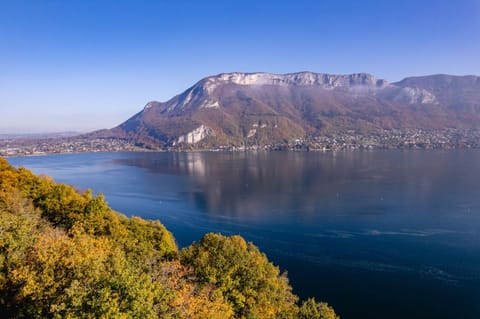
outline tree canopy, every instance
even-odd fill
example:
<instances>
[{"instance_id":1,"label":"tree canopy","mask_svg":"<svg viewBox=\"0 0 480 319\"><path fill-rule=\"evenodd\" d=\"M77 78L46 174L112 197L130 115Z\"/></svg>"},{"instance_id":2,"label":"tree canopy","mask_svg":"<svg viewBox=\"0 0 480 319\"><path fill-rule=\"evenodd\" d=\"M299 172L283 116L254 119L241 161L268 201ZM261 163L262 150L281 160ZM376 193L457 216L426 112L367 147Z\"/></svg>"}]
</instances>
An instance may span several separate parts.
<instances>
[{"instance_id":1,"label":"tree canopy","mask_svg":"<svg viewBox=\"0 0 480 319\"><path fill-rule=\"evenodd\" d=\"M55 183L50 177L36 176L26 169L13 167L0 157L0 313L7 318L195 318L241 319L286 318L337 319L335 312L326 304L310 299L298 305L298 297L293 294L286 275L281 273L256 246L237 236L226 237L220 234L207 234L199 241L179 251L172 234L158 221L150 221L137 217L128 218L112 210L101 194L94 196L91 191L78 191L69 185Z\"/></svg>"}]
</instances>

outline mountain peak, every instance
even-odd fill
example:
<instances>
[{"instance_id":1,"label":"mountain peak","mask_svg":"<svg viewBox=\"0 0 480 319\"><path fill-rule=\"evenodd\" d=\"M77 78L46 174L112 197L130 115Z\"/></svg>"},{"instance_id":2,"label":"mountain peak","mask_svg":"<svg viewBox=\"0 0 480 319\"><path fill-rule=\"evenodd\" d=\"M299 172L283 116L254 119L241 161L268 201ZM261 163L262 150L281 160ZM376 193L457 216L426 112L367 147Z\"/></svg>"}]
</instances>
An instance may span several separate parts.
<instances>
[{"instance_id":1,"label":"mountain peak","mask_svg":"<svg viewBox=\"0 0 480 319\"><path fill-rule=\"evenodd\" d=\"M235 85L240 86L265 86L288 87L312 87L323 90L348 90L352 89L357 92L364 91L373 91L387 87L389 85L387 81L379 79L368 73L360 73L344 75L338 75L305 71L301 72L284 74L275 74L262 72L252 73L243 73L239 72L225 73L207 77L201 80L181 94L166 102L164 110L168 113L185 111L186 109L199 108L218 108L222 105L214 92L218 87ZM145 110L152 106L157 106L157 104L148 103Z\"/></svg>"}]
</instances>

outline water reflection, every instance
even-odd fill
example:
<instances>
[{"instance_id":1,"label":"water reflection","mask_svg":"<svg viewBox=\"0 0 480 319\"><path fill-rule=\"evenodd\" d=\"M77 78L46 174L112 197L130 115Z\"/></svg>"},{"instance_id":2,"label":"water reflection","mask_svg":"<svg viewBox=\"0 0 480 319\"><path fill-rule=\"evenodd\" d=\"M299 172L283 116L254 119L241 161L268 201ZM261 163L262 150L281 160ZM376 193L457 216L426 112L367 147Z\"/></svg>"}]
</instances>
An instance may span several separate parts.
<instances>
[{"instance_id":1,"label":"water reflection","mask_svg":"<svg viewBox=\"0 0 480 319\"><path fill-rule=\"evenodd\" d=\"M378 152L312 153L208 153L192 152L193 153L149 154L145 156L116 159L115 163L143 168L150 173L189 176L189 187L184 190L185 199L201 211L214 215L251 216L261 219L292 212L305 218L326 214L338 214L341 207L342 214L365 215L400 214L449 214L453 209L467 212L480 211L477 202L472 202L469 190L476 189L479 172L475 162L478 157L478 152L467 162L463 162L461 167L451 167L452 153L438 152L385 152L380 157Z\"/></svg>"}]
</instances>

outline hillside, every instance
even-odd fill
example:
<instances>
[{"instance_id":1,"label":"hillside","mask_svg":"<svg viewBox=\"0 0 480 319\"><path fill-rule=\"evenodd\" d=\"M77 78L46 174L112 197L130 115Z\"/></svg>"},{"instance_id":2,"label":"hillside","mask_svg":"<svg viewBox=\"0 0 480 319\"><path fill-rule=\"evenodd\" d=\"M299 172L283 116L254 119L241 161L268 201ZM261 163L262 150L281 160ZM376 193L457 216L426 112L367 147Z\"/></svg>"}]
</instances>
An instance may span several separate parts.
<instances>
[{"instance_id":1,"label":"hillside","mask_svg":"<svg viewBox=\"0 0 480 319\"><path fill-rule=\"evenodd\" d=\"M435 75L422 77L410 77L394 84L365 73L345 75L336 75L306 72L281 75L262 73L228 73L204 78L189 89L166 102L150 101L143 110L113 129L94 132L89 136L99 138L111 137L123 139L135 144L154 148L187 146L196 148L229 145L263 145L279 143L293 139L302 139L351 132L357 135L373 134L387 130L443 130L447 129L478 130L480 121L480 77L466 76Z\"/></svg>"},{"instance_id":2,"label":"hillside","mask_svg":"<svg viewBox=\"0 0 480 319\"><path fill-rule=\"evenodd\" d=\"M102 195L93 196L91 191L79 192L70 186L55 183L49 177L37 177L24 168L15 169L0 157L0 312L3 318L188 318L196 319L267 318L334 319L338 317L330 306L310 299L299 304L286 277L256 247L239 236L226 237L219 234L207 234L198 242L179 251L171 233L158 221L148 221L137 217L127 218L109 208Z\"/></svg>"}]
</instances>

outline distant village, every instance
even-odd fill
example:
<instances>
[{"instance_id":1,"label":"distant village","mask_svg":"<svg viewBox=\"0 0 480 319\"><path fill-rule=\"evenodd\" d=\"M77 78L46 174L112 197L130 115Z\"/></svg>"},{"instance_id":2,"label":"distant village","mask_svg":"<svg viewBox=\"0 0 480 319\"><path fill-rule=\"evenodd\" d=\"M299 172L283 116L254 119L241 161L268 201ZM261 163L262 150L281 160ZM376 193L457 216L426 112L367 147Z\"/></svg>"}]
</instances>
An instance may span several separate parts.
<instances>
[{"instance_id":1,"label":"distant village","mask_svg":"<svg viewBox=\"0 0 480 319\"><path fill-rule=\"evenodd\" d=\"M40 139L30 138L26 139L22 138L8 139L0 139L0 156L21 156L42 155L51 154L74 153L103 152L143 151L143 149L135 146L121 139L95 139L72 136L74 137L54 138Z\"/></svg>"},{"instance_id":2,"label":"distant village","mask_svg":"<svg viewBox=\"0 0 480 319\"><path fill-rule=\"evenodd\" d=\"M280 143L260 145L246 143L242 146L226 145L200 150L217 151L232 151L265 150L277 151L290 150L317 151L364 150L411 149L457 149L480 148L480 130L461 130L455 129L433 130L410 129L412 130L388 130L367 134L358 134L353 131L322 136L303 138L296 138ZM141 146L132 144L125 140L114 138L88 138L80 136L70 136L72 137L48 138L8 138L0 139L0 156L24 156L69 153L104 152L130 152L153 151ZM172 151L199 150L195 145L181 144L174 147L170 147L157 150Z\"/></svg>"}]
</instances>

